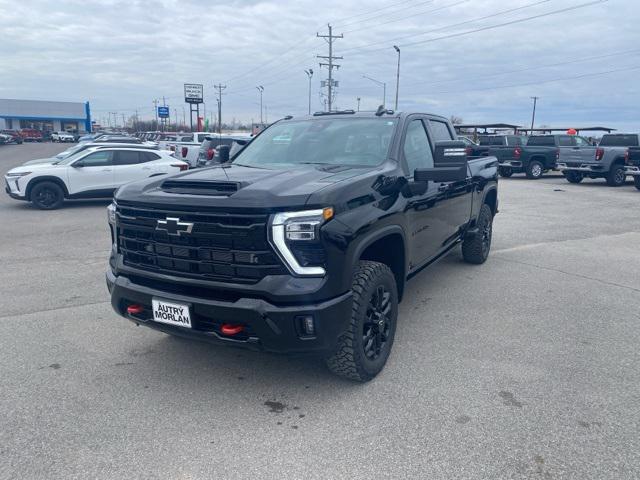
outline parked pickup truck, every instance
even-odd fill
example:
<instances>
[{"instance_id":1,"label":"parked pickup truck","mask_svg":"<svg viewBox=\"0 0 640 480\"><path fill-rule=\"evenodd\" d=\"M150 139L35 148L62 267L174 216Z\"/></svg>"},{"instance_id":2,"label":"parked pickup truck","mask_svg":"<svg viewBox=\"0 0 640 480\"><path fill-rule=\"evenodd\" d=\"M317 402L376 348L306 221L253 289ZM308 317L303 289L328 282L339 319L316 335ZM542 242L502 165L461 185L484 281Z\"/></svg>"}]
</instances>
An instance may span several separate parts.
<instances>
[{"instance_id":1,"label":"parked pickup truck","mask_svg":"<svg viewBox=\"0 0 640 480\"><path fill-rule=\"evenodd\" d=\"M500 155L499 162L499 174L504 177L509 177L515 173L525 173L528 179L540 179L544 173L555 168L557 159L563 143L563 135L540 135L542 136L519 137L523 139L527 142L517 146L490 147L489 155Z\"/></svg>"},{"instance_id":2,"label":"parked pickup truck","mask_svg":"<svg viewBox=\"0 0 640 480\"><path fill-rule=\"evenodd\" d=\"M212 135L210 132L194 132L186 135L191 135L190 140L186 141L167 142L166 148L174 152L175 152L175 157L190 164L190 168L196 168L198 159L200 147L206 137Z\"/></svg>"},{"instance_id":3,"label":"parked pickup truck","mask_svg":"<svg viewBox=\"0 0 640 480\"><path fill-rule=\"evenodd\" d=\"M398 304L405 293L405 282L461 244L463 260L476 265L486 261L491 247L493 218L498 209L496 158L486 157L468 161L463 143L454 139L454 128L445 117L418 113L394 113L381 107L377 112L333 112L298 118L288 117L269 126L229 162L172 176L130 183L120 188L108 210L112 247L106 279L114 310L132 322L174 335L216 343L289 354L307 352L322 355L333 373L358 381L370 380L383 369L392 347L397 324Z\"/></svg>"},{"instance_id":4,"label":"parked pickup truck","mask_svg":"<svg viewBox=\"0 0 640 480\"><path fill-rule=\"evenodd\" d=\"M525 144L527 137L515 135L483 135L478 137L479 148L484 150L484 152L478 152L482 155L495 156L499 162L499 166L498 171L501 176L506 177L510 177L514 172L513 164L520 160L522 150L519 148Z\"/></svg>"},{"instance_id":5,"label":"parked pickup truck","mask_svg":"<svg viewBox=\"0 0 640 480\"><path fill-rule=\"evenodd\" d=\"M640 191L640 147L629 147L626 156L626 160L625 171L626 175L630 175L633 176L635 187Z\"/></svg>"},{"instance_id":6,"label":"parked pickup truck","mask_svg":"<svg viewBox=\"0 0 640 480\"><path fill-rule=\"evenodd\" d=\"M623 186L626 180L625 161L629 147L639 147L639 136L635 134L604 134L597 147L593 146L586 140L581 137L573 137L576 143L568 152L561 152L558 166L567 180L572 183L580 183L585 177L606 179L607 184L611 186Z\"/></svg>"}]
</instances>

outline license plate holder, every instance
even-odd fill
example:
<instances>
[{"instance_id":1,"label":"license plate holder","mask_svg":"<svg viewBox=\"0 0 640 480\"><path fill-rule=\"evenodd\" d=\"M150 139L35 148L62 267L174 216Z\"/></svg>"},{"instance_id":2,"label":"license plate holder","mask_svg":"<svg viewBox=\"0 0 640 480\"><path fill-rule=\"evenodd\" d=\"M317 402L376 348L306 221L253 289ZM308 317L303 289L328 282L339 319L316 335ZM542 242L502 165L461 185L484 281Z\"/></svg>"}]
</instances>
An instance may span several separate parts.
<instances>
[{"instance_id":1,"label":"license plate holder","mask_svg":"<svg viewBox=\"0 0 640 480\"><path fill-rule=\"evenodd\" d=\"M152 305L153 321L184 328L192 328L190 313L190 306L187 304L162 299L152 298Z\"/></svg>"}]
</instances>

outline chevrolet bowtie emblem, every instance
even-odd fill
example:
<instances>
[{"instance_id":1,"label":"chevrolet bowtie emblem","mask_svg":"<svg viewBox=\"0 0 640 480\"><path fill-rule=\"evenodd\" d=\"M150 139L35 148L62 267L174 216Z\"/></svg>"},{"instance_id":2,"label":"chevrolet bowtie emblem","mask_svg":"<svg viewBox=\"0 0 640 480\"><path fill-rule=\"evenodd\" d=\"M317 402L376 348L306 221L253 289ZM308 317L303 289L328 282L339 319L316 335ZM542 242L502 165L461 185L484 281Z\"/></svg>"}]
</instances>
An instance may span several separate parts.
<instances>
[{"instance_id":1,"label":"chevrolet bowtie emblem","mask_svg":"<svg viewBox=\"0 0 640 480\"><path fill-rule=\"evenodd\" d=\"M166 231L168 235L179 236L183 233L190 234L193 228L194 223L186 222L181 222L179 218L168 217L164 220L157 220L156 230L162 231Z\"/></svg>"}]
</instances>

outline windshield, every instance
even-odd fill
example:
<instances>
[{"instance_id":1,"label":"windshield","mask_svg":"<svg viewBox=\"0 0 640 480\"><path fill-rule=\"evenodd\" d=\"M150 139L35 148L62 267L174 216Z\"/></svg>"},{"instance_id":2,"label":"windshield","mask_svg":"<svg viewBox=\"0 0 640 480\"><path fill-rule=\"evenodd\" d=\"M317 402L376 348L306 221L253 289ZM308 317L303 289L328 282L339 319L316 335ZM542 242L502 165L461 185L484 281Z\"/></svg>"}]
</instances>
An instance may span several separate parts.
<instances>
[{"instance_id":1,"label":"windshield","mask_svg":"<svg viewBox=\"0 0 640 480\"><path fill-rule=\"evenodd\" d=\"M382 163L387 156L392 136L395 129L396 119L382 118L359 118L322 118L278 123L268 128L252 141L234 160L235 164L271 168L286 168L292 165L315 164L376 166Z\"/></svg>"},{"instance_id":2,"label":"windshield","mask_svg":"<svg viewBox=\"0 0 640 480\"><path fill-rule=\"evenodd\" d=\"M503 145L503 137L499 136L480 136L479 139L479 144L482 146L498 146Z\"/></svg>"},{"instance_id":3,"label":"windshield","mask_svg":"<svg viewBox=\"0 0 640 480\"><path fill-rule=\"evenodd\" d=\"M85 145L77 145L75 146L70 148L56 155L55 158L59 159L63 159L69 157L69 156L74 154L79 151L85 149Z\"/></svg>"},{"instance_id":4,"label":"windshield","mask_svg":"<svg viewBox=\"0 0 640 480\"><path fill-rule=\"evenodd\" d=\"M67 164L67 165L71 163L77 159L85 155L89 149L83 149L80 151L72 154L64 158L57 161L56 164L64 165Z\"/></svg>"}]
</instances>

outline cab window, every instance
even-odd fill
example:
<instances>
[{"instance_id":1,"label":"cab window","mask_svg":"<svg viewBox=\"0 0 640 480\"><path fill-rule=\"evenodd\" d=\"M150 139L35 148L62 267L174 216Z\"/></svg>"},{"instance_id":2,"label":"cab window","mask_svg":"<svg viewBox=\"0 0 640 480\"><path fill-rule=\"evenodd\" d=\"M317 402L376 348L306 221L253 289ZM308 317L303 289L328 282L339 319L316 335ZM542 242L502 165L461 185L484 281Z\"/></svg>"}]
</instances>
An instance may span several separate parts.
<instances>
[{"instance_id":1,"label":"cab window","mask_svg":"<svg viewBox=\"0 0 640 480\"><path fill-rule=\"evenodd\" d=\"M428 137L422 120L413 120L407 128L403 149L405 159L409 172L409 177L413 177L415 169L420 168L432 168L434 164L432 151Z\"/></svg>"}]
</instances>

